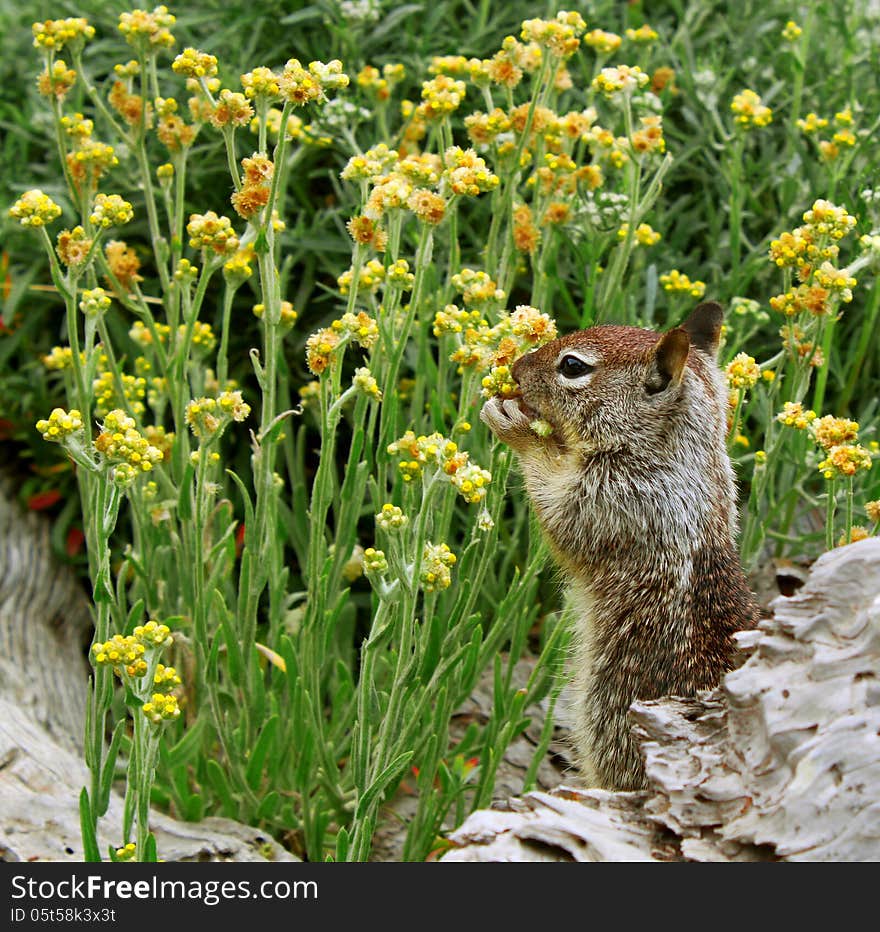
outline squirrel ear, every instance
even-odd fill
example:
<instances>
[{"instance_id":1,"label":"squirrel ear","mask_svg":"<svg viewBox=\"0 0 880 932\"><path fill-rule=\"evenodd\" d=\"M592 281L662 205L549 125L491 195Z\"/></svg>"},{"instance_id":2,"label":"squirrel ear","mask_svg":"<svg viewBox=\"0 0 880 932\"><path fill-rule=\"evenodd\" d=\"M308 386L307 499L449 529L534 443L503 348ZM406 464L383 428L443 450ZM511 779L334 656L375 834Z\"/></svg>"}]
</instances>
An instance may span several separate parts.
<instances>
[{"instance_id":1,"label":"squirrel ear","mask_svg":"<svg viewBox=\"0 0 880 932\"><path fill-rule=\"evenodd\" d=\"M688 334L683 328L675 328L662 335L652 353L644 388L649 395L661 392L671 384L677 385L681 382L690 347L690 339Z\"/></svg>"},{"instance_id":2,"label":"squirrel ear","mask_svg":"<svg viewBox=\"0 0 880 932\"><path fill-rule=\"evenodd\" d=\"M716 356L719 347L724 313L721 305L716 302L707 302L699 304L680 326L686 331L692 344L712 357Z\"/></svg>"}]
</instances>

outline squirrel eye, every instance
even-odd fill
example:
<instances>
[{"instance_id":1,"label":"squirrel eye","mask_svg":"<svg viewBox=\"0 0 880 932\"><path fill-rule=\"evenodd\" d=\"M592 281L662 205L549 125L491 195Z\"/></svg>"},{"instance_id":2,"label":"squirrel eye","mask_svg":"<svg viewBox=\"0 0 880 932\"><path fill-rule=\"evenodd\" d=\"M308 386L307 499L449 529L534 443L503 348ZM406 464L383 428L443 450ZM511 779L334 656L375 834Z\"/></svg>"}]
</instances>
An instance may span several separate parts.
<instances>
[{"instance_id":1,"label":"squirrel eye","mask_svg":"<svg viewBox=\"0 0 880 932\"><path fill-rule=\"evenodd\" d=\"M569 355L565 355L559 362L557 366L557 371L566 378L575 379L594 371L594 366L585 362L577 356Z\"/></svg>"}]
</instances>

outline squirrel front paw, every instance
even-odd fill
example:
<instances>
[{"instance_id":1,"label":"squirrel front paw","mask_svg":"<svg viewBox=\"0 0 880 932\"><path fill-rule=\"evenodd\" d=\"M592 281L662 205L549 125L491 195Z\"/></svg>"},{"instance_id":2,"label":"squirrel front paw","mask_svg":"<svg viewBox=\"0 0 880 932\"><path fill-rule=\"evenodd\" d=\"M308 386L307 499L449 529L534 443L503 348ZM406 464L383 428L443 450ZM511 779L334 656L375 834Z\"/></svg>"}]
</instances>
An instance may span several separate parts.
<instances>
[{"instance_id":1,"label":"squirrel front paw","mask_svg":"<svg viewBox=\"0 0 880 932\"><path fill-rule=\"evenodd\" d=\"M485 402L480 414L480 418L500 440L516 451L521 452L542 443L542 439L534 429L534 425L539 422L535 413L525 408L520 398L506 398L492 397Z\"/></svg>"}]
</instances>

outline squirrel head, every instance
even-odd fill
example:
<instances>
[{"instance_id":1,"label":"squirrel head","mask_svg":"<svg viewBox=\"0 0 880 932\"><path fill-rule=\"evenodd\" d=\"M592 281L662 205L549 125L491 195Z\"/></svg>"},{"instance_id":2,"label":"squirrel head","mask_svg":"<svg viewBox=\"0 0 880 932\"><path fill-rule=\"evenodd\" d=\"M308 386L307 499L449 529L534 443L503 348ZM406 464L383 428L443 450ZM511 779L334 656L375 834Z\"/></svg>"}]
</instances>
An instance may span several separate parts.
<instances>
[{"instance_id":1,"label":"squirrel head","mask_svg":"<svg viewBox=\"0 0 880 932\"><path fill-rule=\"evenodd\" d=\"M710 302L699 305L681 325L664 333L632 327L608 325L597 326L559 338L518 359L511 372L521 391L520 409L528 418L545 420L553 427L552 441L562 449L587 455L643 447L669 434L671 417L681 408L681 400L688 387L688 371L703 383L708 397L718 395L712 372L720 338L723 313L720 304Z\"/></svg>"}]
</instances>

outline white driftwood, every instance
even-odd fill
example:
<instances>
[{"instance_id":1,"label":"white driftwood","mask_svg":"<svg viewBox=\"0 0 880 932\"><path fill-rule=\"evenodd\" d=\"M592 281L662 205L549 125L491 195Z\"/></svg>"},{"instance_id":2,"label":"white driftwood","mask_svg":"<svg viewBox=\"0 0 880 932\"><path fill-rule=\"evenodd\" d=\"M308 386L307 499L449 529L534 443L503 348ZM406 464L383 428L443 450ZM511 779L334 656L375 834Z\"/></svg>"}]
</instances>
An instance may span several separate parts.
<instances>
[{"instance_id":1,"label":"white driftwood","mask_svg":"<svg viewBox=\"0 0 880 932\"><path fill-rule=\"evenodd\" d=\"M47 523L40 515L23 513L0 482L0 860L83 860L77 796L88 778L79 747L82 741L87 673L85 650L92 626L86 600L74 574L51 558ZM178 822L157 812L151 817L161 857L167 860L296 860L291 854L258 830L227 819L213 818L194 824ZM108 815L102 820L100 839L101 852L122 842L122 799L113 792Z\"/></svg>"},{"instance_id":2,"label":"white driftwood","mask_svg":"<svg viewBox=\"0 0 880 932\"><path fill-rule=\"evenodd\" d=\"M450 836L457 847L443 860L665 860L880 860L880 539L874 538L829 552L816 563L805 586L792 597L774 600L774 616L740 638L740 647L750 655L740 668L728 674L720 687L695 699L667 699L634 705L632 714L653 789L641 795L570 790L527 794L504 811L477 812Z\"/></svg>"}]
</instances>

